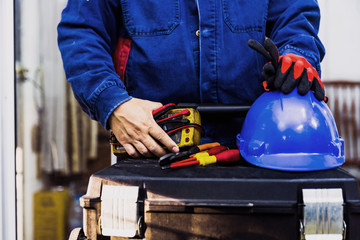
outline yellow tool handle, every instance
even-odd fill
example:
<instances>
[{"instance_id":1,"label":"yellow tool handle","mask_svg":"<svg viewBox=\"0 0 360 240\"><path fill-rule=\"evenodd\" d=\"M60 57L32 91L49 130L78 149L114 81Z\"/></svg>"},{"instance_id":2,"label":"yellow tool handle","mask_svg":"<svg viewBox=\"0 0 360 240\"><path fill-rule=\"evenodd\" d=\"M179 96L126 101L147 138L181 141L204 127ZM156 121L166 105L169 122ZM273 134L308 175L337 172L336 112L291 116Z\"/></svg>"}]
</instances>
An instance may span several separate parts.
<instances>
[{"instance_id":1,"label":"yellow tool handle","mask_svg":"<svg viewBox=\"0 0 360 240\"><path fill-rule=\"evenodd\" d=\"M212 142L214 143L210 143L199 145L198 146L199 150L202 151L210 149L214 147L220 146L220 143L216 142Z\"/></svg>"},{"instance_id":2,"label":"yellow tool handle","mask_svg":"<svg viewBox=\"0 0 360 240\"><path fill-rule=\"evenodd\" d=\"M203 156L205 157L200 157L196 159L199 161L199 165L201 166L205 166L207 165L216 163L217 159L215 156Z\"/></svg>"}]
</instances>

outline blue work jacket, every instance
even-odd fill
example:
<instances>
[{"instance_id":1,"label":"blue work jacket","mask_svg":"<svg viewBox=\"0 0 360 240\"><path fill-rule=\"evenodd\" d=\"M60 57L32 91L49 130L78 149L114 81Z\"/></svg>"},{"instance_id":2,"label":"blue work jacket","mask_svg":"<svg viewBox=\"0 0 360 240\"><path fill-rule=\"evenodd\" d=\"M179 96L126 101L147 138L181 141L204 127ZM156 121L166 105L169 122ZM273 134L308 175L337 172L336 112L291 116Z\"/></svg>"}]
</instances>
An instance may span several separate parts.
<instances>
[{"instance_id":1,"label":"blue work jacket","mask_svg":"<svg viewBox=\"0 0 360 240\"><path fill-rule=\"evenodd\" d=\"M69 0L58 26L58 43L62 56L67 79L71 84L75 96L82 108L91 118L99 121L105 128L109 129L107 122L110 115L117 106L133 97L166 103L173 102L240 104L250 104L263 92L261 70L266 61L261 55L248 47L246 42L251 38L263 43L265 36L270 37L279 48L280 55L291 53L303 56L320 72L320 63L324 54L324 48L317 36L320 18L319 8L316 0ZM218 120L202 119L210 141L223 137L235 142L235 137L241 128L241 119L223 119L219 115Z\"/></svg>"}]
</instances>

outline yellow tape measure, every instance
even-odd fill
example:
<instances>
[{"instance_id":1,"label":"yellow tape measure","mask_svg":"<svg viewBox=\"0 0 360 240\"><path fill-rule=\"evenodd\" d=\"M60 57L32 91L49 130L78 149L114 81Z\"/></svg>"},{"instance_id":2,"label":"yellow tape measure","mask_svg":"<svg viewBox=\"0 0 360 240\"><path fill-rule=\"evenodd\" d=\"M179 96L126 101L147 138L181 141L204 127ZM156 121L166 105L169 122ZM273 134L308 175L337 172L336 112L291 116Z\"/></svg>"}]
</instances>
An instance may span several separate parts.
<instances>
[{"instance_id":1,"label":"yellow tape measure","mask_svg":"<svg viewBox=\"0 0 360 240\"><path fill-rule=\"evenodd\" d=\"M173 119L175 122L171 122L171 116L179 113L186 109L183 108L178 108L167 111L159 120L160 122L161 119L170 118L168 125L164 124L159 124L169 135L179 148L189 147L201 144L200 143L202 133L201 124L201 120L200 113L196 109L190 108L186 108L189 113ZM110 138L111 149L113 154L117 156L123 156L127 155L125 148L119 143L112 132ZM187 124L179 124L177 127L176 121L185 121Z\"/></svg>"}]
</instances>

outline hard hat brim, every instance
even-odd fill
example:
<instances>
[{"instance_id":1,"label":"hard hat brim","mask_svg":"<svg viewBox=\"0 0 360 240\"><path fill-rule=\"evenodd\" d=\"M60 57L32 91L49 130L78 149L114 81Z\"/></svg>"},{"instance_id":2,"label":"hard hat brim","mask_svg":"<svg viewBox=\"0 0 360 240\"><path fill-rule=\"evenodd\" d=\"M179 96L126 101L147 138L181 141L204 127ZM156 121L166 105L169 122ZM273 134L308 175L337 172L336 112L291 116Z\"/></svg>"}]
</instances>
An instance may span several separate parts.
<instances>
[{"instance_id":1,"label":"hard hat brim","mask_svg":"<svg viewBox=\"0 0 360 240\"><path fill-rule=\"evenodd\" d=\"M317 155L312 154L307 156L307 155L302 154L299 156L292 154L273 154L271 155L264 155L260 157L243 156L246 161L256 166L271 169L285 171L299 171L297 172L323 170L335 168L341 166L345 161L344 157L337 157L326 155L321 154Z\"/></svg>"}]
</instances>

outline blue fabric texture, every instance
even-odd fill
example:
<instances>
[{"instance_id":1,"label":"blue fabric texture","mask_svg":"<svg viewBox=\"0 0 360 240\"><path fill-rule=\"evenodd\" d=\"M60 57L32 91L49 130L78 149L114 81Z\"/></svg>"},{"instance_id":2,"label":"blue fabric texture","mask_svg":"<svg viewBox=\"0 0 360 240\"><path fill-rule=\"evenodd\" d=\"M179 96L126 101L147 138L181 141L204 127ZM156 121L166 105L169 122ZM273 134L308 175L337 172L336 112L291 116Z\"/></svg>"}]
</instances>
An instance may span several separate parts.
<instances>
[{"instance_id":1,"label":"blue fabric texture","mask_svg":"<svg viewBox=\"0 0 360 240\"><path fill-rule=\"evenodd\" d=\"M291 53L303 56L320 72L320 62L326 52L317 35L320 21L320 12L317 2L313 0L197 0L190 1L169 0L69 0L58 26L58 42L63 60L66 76L72 87L75 96L84 111L92 118L100 122L108 130L107 121L113 110L122 103L134 97L165 103L174 102L241 104L252 104L263 92L261 70L267 60L247 46L247 41L252 38L262 43L266 35L270 37L278 47L281 55ZM229 124L216 123L203 119L209 141L228 138L235 143L236 134L240 132L243 119L237 121L229 120ZM118 37L132 40L124 80L115 73L112 57Z\"/></svg>"}]
</instances>

